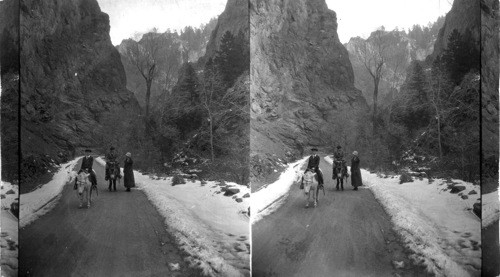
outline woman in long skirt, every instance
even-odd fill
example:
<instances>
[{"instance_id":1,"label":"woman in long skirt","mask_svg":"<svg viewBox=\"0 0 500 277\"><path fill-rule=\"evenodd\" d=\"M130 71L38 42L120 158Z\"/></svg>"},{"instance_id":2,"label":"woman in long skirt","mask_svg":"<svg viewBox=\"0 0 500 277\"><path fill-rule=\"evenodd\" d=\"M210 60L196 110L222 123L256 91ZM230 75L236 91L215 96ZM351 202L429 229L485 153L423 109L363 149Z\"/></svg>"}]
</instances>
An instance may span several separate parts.
<instances>
[{"instance_id":1,"label":"woman in long skirt","mask_svg":"<svg viewBox=\"0 0 500 277\"><path fill-rule=\"evenodd\" d=\"M354 185L354 190L358 190L358 186L363 186L362 181L360 169L359 163L360 165L360 160L358 156L358 152L356 151L353 152L353 157L351 160L351 182L353 187Z\"/></svg>"},{"instance_id":2,"label":"woman in long skirt","mask_svg":"<svg viewBox=\"0 0 500 277\"><path fill-rule=\"evenodd\" d=\"M126 155L126 158L124 162L124 186L127 188L126 191L130 192L130 188L135 187L135 182L133 170L133 161L131 158L131 154L129 151Z\"/></svg>"}]
</instances>

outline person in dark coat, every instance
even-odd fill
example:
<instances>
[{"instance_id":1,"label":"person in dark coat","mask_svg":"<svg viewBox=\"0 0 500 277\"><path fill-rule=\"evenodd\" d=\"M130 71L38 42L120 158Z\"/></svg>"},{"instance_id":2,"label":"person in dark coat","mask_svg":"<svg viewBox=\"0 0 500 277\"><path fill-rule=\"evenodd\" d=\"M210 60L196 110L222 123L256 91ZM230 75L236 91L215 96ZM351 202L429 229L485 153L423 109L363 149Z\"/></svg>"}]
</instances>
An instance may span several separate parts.
<instances>
[{"instance_id":1,"label":"person in dark coat","mask_svg":"<svg viewBox=\"0 0 500 277\"><path fill-rule=\"evenodd\" d=\"M126 158L124 162L124 184L127 189L125 190L129 192L130 192L130 188L135 187L135 182L133 170L133 161L131 158L131 154L129 151L126 155Z\"/></svg>"},{"instance_id":2,"label":"person in dark coat","mask_svg":"<svg viewBox=\"0 0 500 277\"><path fill-rule=\"evenodd\" d=\"M351 160L351 182L354 187L354 190L358 190L358 186L362 186L362 179L360 169L360 160L358 156L358 152L356 151L353 152L353 157Z\"/></svg>"},{"instance_id":3,"label":"person in dark coat","mask_svg":"<svg viewBox=\"0 0 500 277\"><path fill-rule=\"evenodd\" d=\"M96 176L92 168L93 166L93 158L90 154L92 151L90 149L86 149L85 151L85 155L86 154L82 160L82 162L81 167L79 172L80 172L86 169L90 173L90 177L89 179L93 185L96 185L97 183Z\"/></svg>"},{"instance_id":4,"label":"person in dark coat","mask_svg":"<svg viewBox=\"0 0 500 277\"><path fill-rule=\"evenodd\" d=\"M317 173L318 179L318 185L321 186L324 184L323 179L323 175L320 169L319 170L320 159L319 155L317 153L318 149L312 147L311 152L312 150L312 154L309 158L308 162L307 169L311 169L314 171L313 172Z\"/></svg>"},{"instance_id":5,"label":"person in dark coat","mask_svg":"<svg viewBox=\"0 0 500 277\"><path fill-rule=\"evenodd\" d=\"M116 160L117 156L114 150L116 149L114 147L110 147L110 151L105 155L106 164L105 169L105 180L108 180L109 178L109 171L110 163L116 163Z\"/></svg>"}]
</instances>

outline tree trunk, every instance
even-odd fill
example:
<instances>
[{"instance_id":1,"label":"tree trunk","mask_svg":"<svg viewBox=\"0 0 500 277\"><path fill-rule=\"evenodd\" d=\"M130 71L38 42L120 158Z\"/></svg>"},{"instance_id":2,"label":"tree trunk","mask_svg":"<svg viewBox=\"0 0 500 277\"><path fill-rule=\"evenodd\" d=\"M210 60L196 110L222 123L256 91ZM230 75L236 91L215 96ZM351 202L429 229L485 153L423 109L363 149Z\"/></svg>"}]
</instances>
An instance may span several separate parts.
<instances>
[{"instance_id":1,"label":"tree trunk","mask_svg":"<svg viewBox=\"0 0 500 277\"><path fill-rule=\"evenodd\" d=\"M211 114L209 115L210 121L210 137L211 153L211 159L213 163L214 160L214 154L213 137L213 120Z\"/></svg>"},{"instance_id":2,"label":"tree trunk","mask_svg":"<svg viewBox=\"0 0 500 277\"><path fill-rule=\"evenodd\" d=\"M372 117L373 125L373 132L375 135L377 128L377 123L376 119L377 113L378 92L379 81L380 81L379 77L375 77L377 78L374 78L374 83L373 102L373 113Z\"/></svg>"},{"instance_id":3,"label":"tree trunk","mask_svg":"<svg viewBox=\"0 0 500 277\"><path fill-rule=\"evenodd\" d=\"M152 79L147 79L146 82L147 87L146 96L146 107L145 120L147 121L149 117L149 109L150 103L151 89Z\"/></svg>"},{"instance_id":4,"label":"tree trunk","mask_svg":"<svg viewBox=\"0 0 500 277\"><path fill-rule=\"evenodd\" d=\"M443 155L442 152L442 145L441 138L440 121L440 116L438 112L437 119L437 126L438 134L438 138L439 154L441 160Z\"/></svg>"}]
</instances>

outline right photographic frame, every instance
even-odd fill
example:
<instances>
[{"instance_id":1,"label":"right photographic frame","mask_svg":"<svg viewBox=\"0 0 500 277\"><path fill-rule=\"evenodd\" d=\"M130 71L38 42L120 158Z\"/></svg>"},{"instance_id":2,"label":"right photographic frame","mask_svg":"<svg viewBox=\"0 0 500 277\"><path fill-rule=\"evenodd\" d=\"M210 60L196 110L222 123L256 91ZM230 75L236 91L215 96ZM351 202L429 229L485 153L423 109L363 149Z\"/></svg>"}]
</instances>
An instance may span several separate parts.
<instances>
[{"instance_id":1,"label":"right photographic frame","mask_svg":"<svg viewBox=\"0 0 500 277\"><path fill-rule=\"evenodd\" d=\"M498 1L483 0L369 1L312 0L306 1L250 0L250 168L251 190L252 276L500 276L499 260L498 127L499 64L498 47Z\"/></svg>"}]
</instances>

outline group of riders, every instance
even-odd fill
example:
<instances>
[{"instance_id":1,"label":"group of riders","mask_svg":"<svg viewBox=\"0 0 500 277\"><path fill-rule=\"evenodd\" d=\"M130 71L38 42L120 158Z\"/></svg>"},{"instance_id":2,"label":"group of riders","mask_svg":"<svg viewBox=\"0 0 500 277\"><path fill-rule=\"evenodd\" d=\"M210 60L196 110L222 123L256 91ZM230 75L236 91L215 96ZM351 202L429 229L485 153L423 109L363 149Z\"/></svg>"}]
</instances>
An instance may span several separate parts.
<instances>
[{"instance_id":1,"label":"group of riders","mask_svg":"<svg viewBox=\"0 0 500 277\"><path fill-rule=\"evenodd\" d=\"M309 207L310 197L313 196L314 203L314 207L316 207L318 203L318 198L319 190L323 190L324 194L324 180L322 171L319 167L320 161L320 156L317 154L318 148L311 148L312 155L309 157L307 167L302 177L301 186L304 190L307 198L306 208ZM337 181L336 186L336 190L344 190L344 178L348 179L349 175L347 167L347 163L344 157L344 153L341 146L338 145L333 155L332 175L332 179ZM354 188L352 190L358 191L358 186L362 186L361 174L359 166L360 161L358 156L358 152L354 150L351 162L351 183Z\"/></svg>"},{"instance_id":2,"label":"group of riders","mask_svg":"<svg viewBox=\"0 0 500 277\"><path fill-rule=\"evenodd\" d=\"M87 201L87 206L90 207L90 198L93 190L97 191L97 180L95 172L93 169L94 158L91 156L92 150L86 148L85 155L82 160L81 167L77 174L74 186L74 189L77 190L81 201L80 206L81 208L83 205L83 200L84 196L83 193L84 189L79 189L87 183L89 183L89 195ZM109 152L105 156L106 165L105 166L105 180L109 182L108 191L116 191L116 181L122 178L120 171L120 167L117 161L117 155L114 147L110 147ZM132 162L130 153L127 153L126 156L124 168L130 167L130 172ZM127 191L130 191L130 187L134 186L125 184L127 188ZM133 172L131 181L133 184Z\"/></svg>"}]
</instances>

